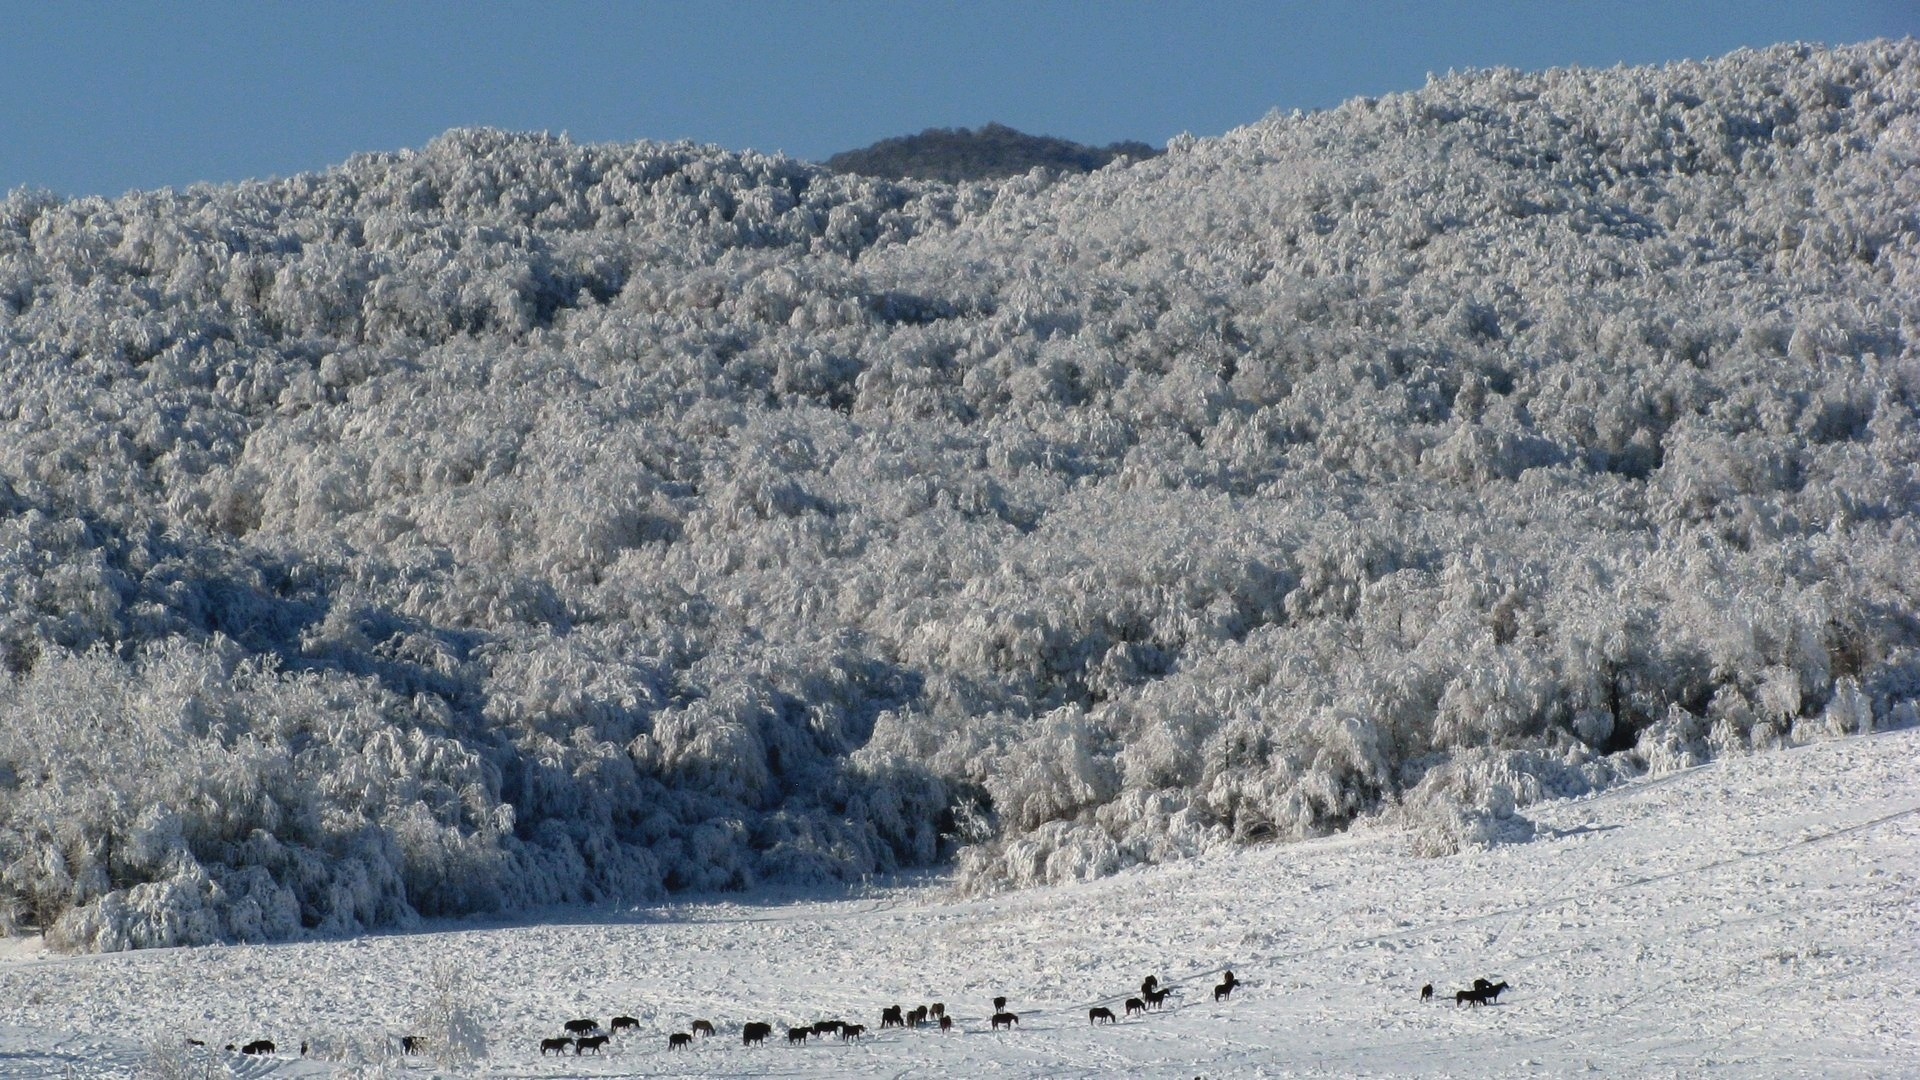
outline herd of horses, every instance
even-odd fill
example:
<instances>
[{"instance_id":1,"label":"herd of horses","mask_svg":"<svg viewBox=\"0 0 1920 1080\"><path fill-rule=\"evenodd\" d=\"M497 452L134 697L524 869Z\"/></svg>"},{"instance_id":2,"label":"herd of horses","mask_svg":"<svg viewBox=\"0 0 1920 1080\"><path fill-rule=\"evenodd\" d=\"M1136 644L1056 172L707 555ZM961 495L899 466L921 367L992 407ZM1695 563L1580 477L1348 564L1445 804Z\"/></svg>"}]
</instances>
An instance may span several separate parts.
<instances>
[{"instance_id":1,"label":"herd of horses","mask_svg":"<svg viewBox=\"0 0 1920 1080\"><path fill-rule=\"evenodd\" d=\"M631 1016L615 1016L603 1032L598 1020L587 1018L571 1020L561 1025L565 1035L542 1038L539 1042L541 1055L598 1053L616 1033L639 1030L640 1022ZM896 1004L881 1009L879 1029L934 1027L945 1033L954 1030L955 1022L942 1001L909 1008ZM847 1043L868 1037L866 1025L838 1020L822 1020L806 1025L784 1028L788 1045L800 1045L833 1037ZM1127 997L1123 1006L1127 1016L1162 1008L1168 996L1178 992L1178 988L1161 986L1156 975L1144 978L1139 997ZM695 1045L695 1037L714 1037L716 1030L711 1021L695 1020L688 1030L667 1035L668 1051L689 1050ZM993 1011L989 1018L989 1030L1011 1030L1019 1026L1019 1016L1007 1010L1008 998L998 995L992 999ZM742 1046L763 1045L777 1031L774 1023L750 1021L741 1027ZM1239 984L1231 969L1226 971L1213 993L1214 1002L1227 1000ZM1118 1023L1111 1009L1097 1006L1089 1010L1089 1023Z\"/></svg>"},{"instance_id":2,"label":"herd of horses","mask_svg":"<svg viewBox=\"0 0 1920 1080\"><path fill-rule=\"evenodd\" d=\"M639 1020L629 1016L616 1016L608 1023L606 1033L600 1033L599 1021L592 1019L575 1019L562 1024L566 1035L540 1039L540 1054L597 1053L610 1041L611 1035L628 1030L638 1030ZM899 1004L882 1009L880 1028L932 1025L943 1031L951 1031L955 1023L943 1003L931 1003L906 1012ZM845 1043L867 1037L866 1025L838 1020L823 1020L807 1025L785 1028L786 1042L792 1046L835 1036ZM669 1051L687 1050L695 1045L695 1037L710 1038L717 1033L712 1021L703 1019L692 1022L689 1030L668 1035ZM767 1022L747 1022L741 1029L742 1046L763 1045L775 1032L775 1025ZM1003 1022L1017 1022L1017 1017L1004 1012L1005 997L995 998L996 1013L992 1021L995 1028L1003 1027Z\"/></svg>"},{"instance_id":3,"label":"herd of horses","mask_svg":"<svg viewBox=\"0 0 1920 1080\"><path fill-rule=\"evenodd\" d=\"M640 1031L641 1023L635 1016L614 1016L603 1031L597 1020L588 1018L570 1020L561 1025L566 1034L539 1040L540 1054L598 1054L618 1033ZM942 1001L906 1009L899 1004L882 1008L879 1028L933 1026L946 1033L956 1026ZM785 1029L787 1043L794 1046L833 1037L850 1043L868 1036L865 1025L837 1020L824 1020ZM1123 1005L1124 1016L1132 1016L1163 1008L1168 997L1181 992L1179 987L1164 986L1151 974L1141 981L1139 996L1126 996ZM1495 1003L1510 984L1476 977L1471 988L1454 992L1455 1005L1479 1006ZM701 1018L690 1025L690 1030L669 1034L667 1048L671 1051L692 1049L696 1036L709 1039L717 1034L713 1022ZM995 996L989 1030L1012 1030L1020 1024L1018 1015L1007 1010L1007 997ZM771 1022L747 1022L741 1029L742 1046L763 1045L777 1030ZM246 1055L273 1055L277 1048L271 1040L258 1039L241 1046L227 1045L224 1049ZM1229 968L1212 991L1215 1003L1228 1000L1240 983ZM1090 1007L1087 1021L1094 1025L1119 1023L1119 1017L1107 1006ZM402 1053L413 1054L425 1049L422 1037L409 1035L397 1037ZM1419 992L1422 1003L1435 998L1435 986L1426 983ZM190 1045L205 1046L200 1040L188 1039Z\"/></svg>"},{"instance_id":4,"label":"herd of horses","mask_svg":"<svg viewBox=\"0 0 1920 1080\"><path fill-rule=\"evenodd\" d=\"M1179 990L1172 987L1162 988L1156 976L1149 975L1141 983L1139 997L1127 997L1123 1003L1124 1014L1129 1016L1163 1008L1167 998ZM1224 971L1222 982L1213 989L1213 1001L1218 1002L1228 999L1239 983L1232 970ZM1118 1023L1119 1019L1109 1007L1096 1006L1088 1009L1089 1024Z\"/></svg>"},{"instance_id":5,"label":"herd of horses","mask_svg":"<svg viewBox=\"0 0 1920 1080\"><path fill-rule=\"evenodd\" d=\"M271 1039L261 1038L238 1045L231 1043L225 1045L224 1051L249 1056L277 1056L277 1046ZM390 1036L403 1054L411 1056L423 1052L426 1048L426 1038L416 1035ZM207 1045L206 1041L196 1038L188 1038L185 1043L190 1047L204 1049ZM309 1044L303 1040L298 1050L301 1057L309 1056Z\"/></svg>"},{"instance_id":6,"label":"herd of horses","mask_svg":"<svg viewBox=\"0 0 1920 1080\"><path fill-rule=\"evenodd\" d=\"M1496 1002L1500 994L1509 988L1509 984L1504 980L1497 983L1490 982L1484 978L1476 978L1472 988L1455 991L1454 998L1456 1007L1460 1005L1478 1006ZM1422 987L1420 997L1423 1002L1430 1000L1434 997L1434 987L1429 983Z\"/></svg>"}]
</instances>

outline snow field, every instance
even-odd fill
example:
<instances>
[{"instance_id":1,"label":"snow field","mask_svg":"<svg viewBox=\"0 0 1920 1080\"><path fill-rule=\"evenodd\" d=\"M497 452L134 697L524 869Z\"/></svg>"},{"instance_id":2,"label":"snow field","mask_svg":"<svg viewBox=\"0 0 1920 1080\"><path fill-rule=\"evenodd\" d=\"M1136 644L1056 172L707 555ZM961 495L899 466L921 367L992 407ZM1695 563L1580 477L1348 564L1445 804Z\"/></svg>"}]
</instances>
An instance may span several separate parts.
<instances>
[{"instance_id":1,"label":"snow field","mask_svg":"<svg viewBox=\"0 0 1920 1080\"><path fill-rule=\"evenodd\" d=\"M266 1035L279 1043L408 1032L447 971L486 1020L490 1041L484 1059L437 1073L425 1058L368 1063L207 1059L234 1076L1050 1076L1533 1075L1900 1076L1920 1071L1920 906L1920 730L1908 729L1720 761L1589 797L1536 806L1536 840L1427 861L1406 855L1407 834L1383 828L1131 870L1093 882L961 900L937 879L828 899L762 894L607 913L558 912L537 923L263 947L212 947L62 958L17 947L0 969L0 1076L127 1076L150 1059L147 1044L195 1036L216 1044ZM643 1033L616 1039L600 1057L541 1058L536 1045L569 1018L635 1015ZM1087 1008L1119 1005L1149 972L1182 990L1165 1011L1091 1028ZM878 1030L880 1008L941 1000L959 1030ZM784 1027L829 1018L866 1023L870 1038L786 1047ZM1494 1006L1456 1008L1449 995L1479 975L1513 984ZM670 1055L665 1037L703 1016L721 1025L718 1037ZM1016 1032L986 1031L993 994L1022 1017ZM767 1046L742 1049L737 1031L749 1019L776 1024ZM1213 1003L1210 989L1228 966L1242 983L1230 1001ZM1418 1002L1424 982L1436 985L1437 1001Z\"/></svg>"}]
</instances>

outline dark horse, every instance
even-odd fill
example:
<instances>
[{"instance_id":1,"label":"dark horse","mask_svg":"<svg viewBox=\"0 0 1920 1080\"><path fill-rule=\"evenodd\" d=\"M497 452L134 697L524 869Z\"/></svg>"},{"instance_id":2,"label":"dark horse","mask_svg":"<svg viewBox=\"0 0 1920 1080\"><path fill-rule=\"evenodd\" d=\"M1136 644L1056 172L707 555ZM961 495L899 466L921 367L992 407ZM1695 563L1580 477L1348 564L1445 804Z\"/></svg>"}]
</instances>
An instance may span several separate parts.
<instances>
[{"instance_id":1,"label":"dark horse","mask_svg":"<svg viewBox=\"0 0 1920 1080\"><path fill-rule=\"evenodd\" d=\"M1089 1024L1098 1022L1116 1023L1117 1019L1111 1009L1104 1007L1094 1007L1089 1010Z\"/></svg>"},{"instance_id":2,"label":"dark horse","mask_svg":"<svg viewBox=\"0 0 1920 1080\"><path fill-rule=\"evenodd\" d=\"M1463 1003L1473 1005L1482 1005L1496 1001L1501 992L1509 988L1508 982L1491 983L1483 978L1475 979L1473 989L1457 991L1455 995L1456 1006Z\"/></svg>"},{"instance_id":3,"label":"dark horse","mask_svg":"<svg viewBox=\"0 0 1920 1080\"><path fill-rule=\"evenodd\" d=\"M1011 1029L1019 1024L1017 1014L1002 1011L993 1015L990 1020L991 1028L995 1030L1003 1028Z\"/></svg>"},{"instance_id":4,"label":"dark horse","mask_svg":"<svg viewBox=\"0 0 1920 1080\"><path fill-rule=\"evenodd\" d=\"M573 1046L573 1039L568 1037L543 1038L540 1044L542 1056L548 1053L564 1053Z\"/></svg>"},{"instance_id":5,"label":"dark horse","mask_svg":"<svg viewBox=\"0 0 1920 1080\"><path fill-rule=\"evenodd\" d=\"M690 1033L679 1032L669 1035L669 1050L678 1050L690 1048L694 1037Z\"/></svg>"}]
</instances>

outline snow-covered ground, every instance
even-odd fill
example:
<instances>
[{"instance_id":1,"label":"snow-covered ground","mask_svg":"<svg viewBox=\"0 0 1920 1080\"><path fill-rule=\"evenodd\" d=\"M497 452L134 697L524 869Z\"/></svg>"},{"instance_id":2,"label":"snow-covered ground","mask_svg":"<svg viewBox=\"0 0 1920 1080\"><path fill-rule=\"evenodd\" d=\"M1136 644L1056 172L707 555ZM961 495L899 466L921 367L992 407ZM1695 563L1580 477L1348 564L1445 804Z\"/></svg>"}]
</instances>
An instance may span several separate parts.
<instances>
[{"instance_id":1,"label":"snow-covered ground","mask_svg":"<svg viewBox=\"0 0 1920 1080\"><path fill-rule=\"evenodd\" d=\"M18 941L0 964L0 1076L564 1076L1010 1076L1539 1075L1916 1076L1920 1062L1920 730L1908 729L1729 759L1586 798L1534 806L1535 840L1428 861L1408 856L1405 835L1383 828L1136 869L1091 883L964 900L937 879L838 897L753 896L632 911L553 913L540 922L267 947L210 947L63 958ZM482 1060L446 1069L421 1056L358 1064L167 1050L194 1036L215 1045L267 1036L286 1049L410 1032L446 988L486 1019L489 1044ZM624 1014L641 1022L599 1056L541 1057L536 1045L570 1019ZM1180 989L1165 1010L1093 1028L1088 1008L1120 1005L1149 972ZM957 1021L954 1032L878 1030L882 1006L943 1001ZM863 1042L785 1046L784 1027L834 1017L875 1028ZM1512 984L1495 1005L1457 1008L1450 993L1481 976ZM666 1036L705 1016L721 1031L689 1052L669 1053ZM1016 1032L988 1031L990 998L1002 993L1021 1020ZM755 1019L777 1025L767 1046L742 1048L739 1027ZM1230 966L1241 987L1217 1004L1211 990ZM1424 1005L1417 991L1430 981L1440 993Z\"/></svg>"}]
</instances>

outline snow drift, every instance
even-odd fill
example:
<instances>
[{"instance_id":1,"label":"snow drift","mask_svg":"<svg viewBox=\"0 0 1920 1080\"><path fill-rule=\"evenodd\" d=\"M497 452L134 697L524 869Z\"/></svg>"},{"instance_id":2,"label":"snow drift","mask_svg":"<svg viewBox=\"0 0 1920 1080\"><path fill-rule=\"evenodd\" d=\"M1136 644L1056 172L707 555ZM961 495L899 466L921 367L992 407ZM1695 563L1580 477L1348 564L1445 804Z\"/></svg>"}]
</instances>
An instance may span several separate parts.
<instances>
[{"instance_id":1,"label":"snow drift","mask_svg":"<svg viewBox=\"0 0 1920 1080\"><path fill-rule=\"evenodd\" d=\"M80 949L283 938L472 912L860 875L954 859L972 886L1072 880L1233 843L1314 836L1370 813L1401 817L1426 852L1527 835L1520 805L1644 770L1911 720L1920 686L1920 353L1920 45L1784 47L1657 69L1474 72L1313 115L1278 116L1119 170L955 186L842 177L797 161L679 144L603 146L477 130L288 180L70 201L15 191L0 218L0 918Z\"/></svg>"}]
</instances>

